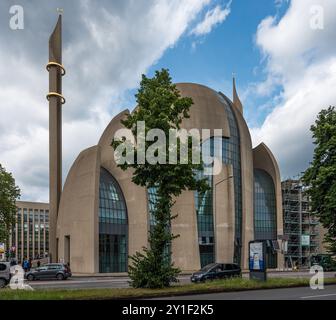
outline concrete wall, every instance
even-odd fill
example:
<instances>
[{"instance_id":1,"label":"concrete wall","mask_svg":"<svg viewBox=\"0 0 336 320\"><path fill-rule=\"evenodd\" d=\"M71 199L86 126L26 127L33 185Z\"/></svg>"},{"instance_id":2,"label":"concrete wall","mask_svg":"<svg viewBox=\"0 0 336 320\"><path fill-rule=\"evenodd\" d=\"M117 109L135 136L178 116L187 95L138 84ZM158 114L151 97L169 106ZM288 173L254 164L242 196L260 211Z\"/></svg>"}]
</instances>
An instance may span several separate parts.
<instances>
[{"instance_id":1,"label":"concrete wall","mask_svg":"<svg viewBox=\"0 0 336 320\"><path fill-rule=\"evenodd\" d=\"M185 191L176 199L176 202L173 208L173 214L178 214L177 218L172 221L171 230L174 235L179 235L181 236L173 240L172 245L172 260L174 264L183 270L187 271L200 270L200 259L198 241L197 218L195 204L195 196L193 191Z\"/></svg>"},{"instance_id":2,"label":"concrete wall","mask_svg":"<svg viewBox=\"0 0 336 320\"><path fill-rule=\"evenodd\" d=\"M221 172L219 175L215 175L213 181L213 191L214 197L213 197L215 242L215 256L217 262L233 263L234 253L235 225L235 212L234 189L234 179L232 178L233 174L233 170L232 165L227 165L223 164Z\"/></svg>"},{"instance_id":3,"label":"concrete wall","mask_svg":"<svg viewBox=\"0 0 336 320\"><path fill-rule=\"evenodd\" d=\"M98 260L98 198L97 199L99 185L100 165L100 151L98 145L85 150L79 155L70 170L65 184L61 199L58 217L57 231L58 247L58 257L60 261L65 261L66 255L65 237L70 236L70 253L71 251L70 264L73 272L80 273L97 273L99 269Z\"/></svg>"},{"instance_id":4,"label":"concrete wall","mask_svg":"<svg viewBox=\"0 0 336 320\"><path fill-rule=\"evenodd\" d=\"M210 129L211 133L210 135L214 136L214 129L223 129L223 137L230 137L230 133L228 120L225 108L217 92L205 86L191 83L177 83L177 87L181 94L181 96L192 97L194 103L190 109L190 118L184 119L180 127L188 130L192 129L196 129L200 130L205 129Z\"/></svg>"}]
</instances>

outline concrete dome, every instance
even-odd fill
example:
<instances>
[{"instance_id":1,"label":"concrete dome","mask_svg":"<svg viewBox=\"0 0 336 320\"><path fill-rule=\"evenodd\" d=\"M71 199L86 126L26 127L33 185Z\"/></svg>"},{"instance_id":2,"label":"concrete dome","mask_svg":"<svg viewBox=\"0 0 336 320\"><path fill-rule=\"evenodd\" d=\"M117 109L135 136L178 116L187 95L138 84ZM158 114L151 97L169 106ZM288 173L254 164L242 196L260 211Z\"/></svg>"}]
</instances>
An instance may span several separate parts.
<instances>
[{"instance_id":1,"label":"concrete dome","mask_svg":"<svg viewBox=\"0 0 336 320\"><path fill-rule=\"evenodd\" d=\"M104 131L97 145L80 153L70 170L63 189L58 216L57 234L59 255L68 262L65 238L71 236L71 265L76 272L95 274L99 269L99 234L100 173L102 167L117 181L125 199L128 213L128 254L131 255L148 245L147 233L150 227L149 220L148 198L147 189L136 185L132 182L133 170L122 171L115 162L113 149L111 144L115 131L123 127L121 121L130 113L126 109L113 118ZM203 85L192 83L177 83L176 85L182 96L192 98L193 104L189 113L191 117L182 121L181 128L188 130L193 129L210 129L210 135L214 136L214 129L222 129L222 136L228 138L225 143L236 141L236 154L239 158L238 162L241 179L224 179L238 172L236 167L230 162L223 162L222 172L214 178L214 183L225 180L225 183L220 183L216 189L218 195L213 203L213 214L215 223L214 228L216 243L216 259L223 261L233 261L234 249L236 242L237 220L241 225L241 233L239 242L242 267L247 269L248 253L248 242L254 238L253 219L253 167L266 167L269 171L278 173L275 159L270 160L269 153L255 151L254 160L250 133L242 112L242 106L236 93L234 92L234 103L223 94ZM182 235L172 243L173 262L184 271L193 271L200 268L199 235L194 191L185 191L176 200L173 210L178 216L172 223L172 233ZM278 225L278 232L282 233L281 220L281 194L279 194L279 174L274 174L276 188ZM241 195L236 198L238 187ZM236 205L241 213L237 216Z\"/></svg>"}]
</instances>

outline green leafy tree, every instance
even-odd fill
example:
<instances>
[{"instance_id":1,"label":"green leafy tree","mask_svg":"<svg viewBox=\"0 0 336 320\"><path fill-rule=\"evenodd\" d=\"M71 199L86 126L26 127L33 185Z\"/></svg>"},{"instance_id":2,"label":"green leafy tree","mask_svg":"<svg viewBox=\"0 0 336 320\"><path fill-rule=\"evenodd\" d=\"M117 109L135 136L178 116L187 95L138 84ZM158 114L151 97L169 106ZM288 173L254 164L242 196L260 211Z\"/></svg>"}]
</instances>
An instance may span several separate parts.
<instances>
[{"instance_id":1,"label":"green leafy tree","mask_svg":"<svg viewBox=\"0 0 336 320\"><path fill-rule=\"evenodd\" d=\"M16 205L16 201L20 196L20 189L16 186L15 181L11 173L6 172L5 167L4 169L0 163L0 242L5 243L8 251L9 245L9 238L12 228L16 221L16 213L17 209Z\"/></svg>"},{"instance_id":2,"label":"green leafy tree","mask_svg":"<svg viewBox=\"0 0 336 320\"><path fill-rule=\"evenodd\" d=\"M170 228L171 222L176 216L172 215L171 210L174 204L174 197L178 197L184 190L193 190L204 193L209 187L205 179L196 179L195 171L203 169L202 164L192 164L191 157L193 148L190 136L186 141L177 137L176 149L178 155L182 147L187 147L188 157L187 163L182 165L180 160L175 164L169 164L169 143L157 146L156 155L165 150L166 164L150 164L147 160L140 164L137 157L139 150L139 140L133 147L135 163L120 164L119 167L124 170L133 168L133 176L132 180L135 184L148 188L156 188L156 200L153 204L154 208L152 213L155 223L149 232L149 248L144 247L142 252L138 252L130 258L129 274L132 287L159 288L169 286L172 282L176 282L180 271L171 261L171 241L179 235L172 235ZM167 142L169 140L169 129L180 129L180 125L183 119L189 117L189 110L193 103L192 99L188 97L181 97L179 92L171 80L168 70L163 69L156 72L154 78L148 78L143 74L139 89L136 95L137 107L122 123L126 128L131 130L135 137L137 133L137 121L144 121L146 135L150 129L161 129L164 133ZM146 150L156 142L144 141ZM114 140L111 145L116 149L122 142Z\"/></svg>"},{"instance_id":3,"label":"green leafy tree","mask_svg":"<svg viewBox=\"0 0 336 320\"><path fill-rule=\"evenodd\" d=\"M308 187L307 193L311 196L312 209L316 214L324 228L327 230L325 241L328 245L328 250L332 253L336 253L336 112L335 107L330 107L326 110L322 110L319 114L315 123L311 128L313 136L315 147L313 160L310 166L304 173L303 180Z\"/></svg>"}]
</instances>

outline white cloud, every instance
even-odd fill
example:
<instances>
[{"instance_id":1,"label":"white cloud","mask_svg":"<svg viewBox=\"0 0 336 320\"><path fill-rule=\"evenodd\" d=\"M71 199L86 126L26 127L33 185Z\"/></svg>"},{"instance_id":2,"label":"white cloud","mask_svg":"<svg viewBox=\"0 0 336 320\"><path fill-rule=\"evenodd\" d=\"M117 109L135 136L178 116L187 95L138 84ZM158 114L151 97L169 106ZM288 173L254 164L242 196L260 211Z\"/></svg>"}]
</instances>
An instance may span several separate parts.
<instances>
[{"instance_id":1,"label":"white cloud","mask_svg":"<svg viewBox=\"0 0 336 320\"><path fill-rule=\"evenodd\" d=\"M231 1L223 8L219 5L218 5L214 8L208 11L205 15L204 19L193 28L190 33L196 36L202 36L207 34L211 32L214 27L219 24L226 20L231 11L230 7L232 1Z\"/></svg>"},{"instance_id":2,"label":"white cloud","mask_svg":"<svg viewBox=\"0 0 336 320\"><path fill-rule=\"evenodd\" d=\"M293 176L305 170L311 160L313 147L310 128L320 110L336 103L336 44L334 40L336 36L336 2L332 0L292 0L290 7L279 22L273 17L266 18L259 24L256 40L257 44L261 49L267 61L267 82L260 84L259 88L271 88L272 83L280 84L283 90L281 94L282 100L268 116L262 126L252 130L254 145L262 141L266 142L275 154L280 163L280 167L283 177ZM311 14L311 7L315 5L321 5L324 11L324 30L315 30L310 28Z\"/></svg>"},{"instance_id":3,"label":"white cloud","mask_svg":"<svg viewBox=\"0 0 336 320\"><path fill-rule=\"evenodd\" d=\"M63 93L68 101L63 108L63 178L65 178L69 168L74 159L83 148L96 144L105 127L116 113L129 106L124 96L125 90L136 87L142 74L160 58L166 49L175 45L201 11L209 4L211 0L155 0L119 1L101 0L98 7L94 0L69 1L65 0L52 0L48 1L32 0L23 4L25 16L25 30L12 31L8 25L10 16L8 12L13 1L5 0L0 3L0 143L0 161L8 170L12 171L23 192L23 199L48 201L48 106L45 96L48 91L48 75L44 68L48 60L48 38L56 22L56 7L64 8L63 25L64 47L63 62L68 72L63 83Z\"/></svg>"},{"instance_id":4,"label":"white cloud","mask_svg":"<svg viewBox=\"0 0 336 320\"><path fill-rule=\"evenodd\" d=\"M289 0L274 0L274 1L276 7L280 7L284 4L289 2Z\"/></svg>"}]
</instances>

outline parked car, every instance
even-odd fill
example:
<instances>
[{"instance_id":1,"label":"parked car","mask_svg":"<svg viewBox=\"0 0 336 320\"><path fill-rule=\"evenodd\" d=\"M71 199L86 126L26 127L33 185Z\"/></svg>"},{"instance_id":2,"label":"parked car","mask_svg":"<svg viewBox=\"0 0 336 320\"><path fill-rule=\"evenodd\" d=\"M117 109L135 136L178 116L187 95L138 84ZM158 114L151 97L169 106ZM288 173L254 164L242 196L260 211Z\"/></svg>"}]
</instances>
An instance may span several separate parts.
<instances>
[{"instance_id":1,"label":"parked car","mask_svg":"<svg viewBox=\"0 0 336 320\"><path fill-rule=\"evenodd\" d=\"M207 280L221 279L228 278L237 277L241 277L241 269L237 264L221 263L213 263L208 265L207 265L197 272L192 274L191 279L192 282L203 282Z\"/></svg>"},{"instance_id":2,"label":"parked car","mask_svg":"<svg viewBox=\"0 0 336 320\"><path fill-rule=\"evenodd\" d=\"M72 276L72 274L69 266L61 263L53 263L51 264L47 264L43 266L36 268L32 269L28 272L25 274L25 278L30 281L36 280L49 279L65 280L68 278Z\"/></svg>"},{"instance_id":3,"label":"parked car","mask_svg":"<svg viewBox=\"0 0 336 320\"><path fill-rule=\"evenodd\" d=\"M11 277L10 268L10 263L8 262L0 262L0 288L2 288L6 286L9 282Z\"/></svg>"}]
</instances>

